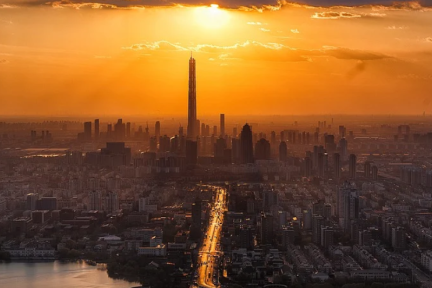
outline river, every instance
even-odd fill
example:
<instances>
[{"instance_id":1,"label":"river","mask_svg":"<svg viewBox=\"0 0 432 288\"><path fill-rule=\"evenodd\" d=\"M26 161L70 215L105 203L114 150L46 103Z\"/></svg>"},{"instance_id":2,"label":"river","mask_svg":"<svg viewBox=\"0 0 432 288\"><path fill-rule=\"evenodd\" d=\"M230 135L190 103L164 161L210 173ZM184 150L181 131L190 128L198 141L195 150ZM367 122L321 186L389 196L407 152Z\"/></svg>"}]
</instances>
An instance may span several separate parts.
<instances>
[{"instance_id":1,"label":"river","mask_svg":"<svg viewBox=\"0 0 432 288\"><path fill-rule=\"evenodd\" d=\"M51 262L22 262L0 263L0 288L16 287L23 288L107 288L111 287L122 288L127 288L139 286L139 284L120 280L116 280L109 278L106 270L100 265L94 266L88 265L84 262L76 263L75 262L65 263L57 261Z\"/></svg>"}]
</instances>

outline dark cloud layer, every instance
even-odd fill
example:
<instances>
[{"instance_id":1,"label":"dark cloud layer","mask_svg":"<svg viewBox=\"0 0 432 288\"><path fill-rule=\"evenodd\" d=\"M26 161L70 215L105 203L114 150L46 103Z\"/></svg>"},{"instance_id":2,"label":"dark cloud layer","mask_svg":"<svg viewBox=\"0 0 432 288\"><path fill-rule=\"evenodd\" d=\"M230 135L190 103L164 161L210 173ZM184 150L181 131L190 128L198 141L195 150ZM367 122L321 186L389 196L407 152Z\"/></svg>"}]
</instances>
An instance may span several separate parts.
<instances>
[{"instance_id":1,"label":"dark cloud layer","mask_svg":"<svg viewBox=\"0 0 432 288\"><path fill-rule=\"evenodd\" d=\"M86 0L0 0L0 8L6 8L20 6L39 6L50 5L54 7L69 7L81 9L84 8L95 8L97 9L106 8L110 9L115 8L121 8L147 6L171 6L176 4L185 5L208 5L213 3L217 3L222 7L234 8L243 7L262 7L263 9L274 10L271 8L278 8L284 6L298 6L293 3L303 5L321 7L344 6L377 6L381 5L383 9L389 8L392 9L417 10L432 6L432 0L409 1L369 0L301 0L297 1L275 0Z\"/></svg>"}]
</instances>

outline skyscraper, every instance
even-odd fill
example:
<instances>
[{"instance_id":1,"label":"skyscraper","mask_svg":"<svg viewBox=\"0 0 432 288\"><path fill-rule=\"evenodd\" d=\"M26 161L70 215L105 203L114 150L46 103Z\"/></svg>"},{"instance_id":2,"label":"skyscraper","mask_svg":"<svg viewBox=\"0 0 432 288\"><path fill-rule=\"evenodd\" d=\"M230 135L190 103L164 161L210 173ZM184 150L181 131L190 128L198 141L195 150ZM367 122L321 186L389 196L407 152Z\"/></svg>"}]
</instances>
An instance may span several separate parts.
<instances>
[{"instance_id":1,"label":"skyscraper","mask_svg":"<svg viewBox=\"0 0 432 288\"><path fill-rule=\"evenodd\" d=\"M350 179L355 179L356 177L356 164L357 158L355 154L350 154L349 159L349 173Z\"/></svg>"},{"instance_id":2,"label":"skyscraper","mask_svg":"<svg viewBox=\"0 0 432 288\"><path fill-rule=\"evenodd\" d=\"M88 141L92 140L91 139L91 129L92 123L90 122L84 122L84 139Z\"/></svg>"},{"instance_id":3,"label":"skyscraper","mask_svg":"<svg viewBox=\"0 0 432 288\"><path fill-rule=\"evenodd\" d=\"M225 116L224 114L220 114L220 135L221 137L225 137Z\"/></svg>"},{"instance_id":4,"label":"skyscraper","mask_svg":"<svg viewBox=\"0 0 432 288\"><path fill-rule=\"evenodd\" d=\"M95 132L95 139L97 140L99 137L100 132L99 129L99 119L95 119L94 124L95 128L94 126Z\"/></svg>"},{"instance_id":5,"label":"skyscraper","mask_svg":"<svg viewBox=\"0 0 432 288\"><path fill-rule=\"evenodd\" d=\"M155 126L155 134L156 140L158 143L160 135L161 132L160 121L156 121Z\"/></svg>"},{"instance_id":6,"label":"skyscraper","mask_svg":"<svg viewBox=\"0 0 432 288\"><path fill-rule=\"evenodd\" d=\"M189 80L188 103L188 116L187 137L190 139L194 139L197 137L196 133L197 129L195 126L197 122L196 99L196 62L192 55L189 61Z\"/></svg>"},{"instance_id":7,"label":"skyscraper","mask_svg":"<svg viewBox=\"0 0 432 288\"><path fill-rule=\"evenodd\" d=\"M252 163L254 162L253 155L253 151L252 132L251 127L247 124L245 124L242 129L240 139L241 161L243 164Z\"/></svg>"}]
</instances>

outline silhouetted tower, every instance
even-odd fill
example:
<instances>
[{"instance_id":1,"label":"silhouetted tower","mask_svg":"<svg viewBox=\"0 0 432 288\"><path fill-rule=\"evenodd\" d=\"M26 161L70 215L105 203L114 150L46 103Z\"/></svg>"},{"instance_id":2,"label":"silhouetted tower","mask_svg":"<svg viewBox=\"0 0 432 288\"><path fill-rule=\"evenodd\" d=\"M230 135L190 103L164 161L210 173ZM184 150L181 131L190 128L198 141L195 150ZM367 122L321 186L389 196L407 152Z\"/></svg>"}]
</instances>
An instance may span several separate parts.
<instances>
[{"instance_id":1,"label":"silhouetted tower","mask_svg":"<svg viewBox=\"0 0 432 288\"><path fill-rule=\"evenodd\" d=\"M158 143L160 136L161 130L160 121L156 121L155 126L155 134L156 140Z\"/></svg>"},{"instance_id":2,"label":"silhouetted tower","mask_svg":"<svg viewBox=\"0 0 432 288\"><path fill-rule=\"evenodd\" d=\"M190 139L194 139L198 136L196 134L198 129L195 127L197 123L197 118L196 95L196 62L192 55L189 61L189 79L188 102L188 116L187 137Z\"/></svg>"},{"instance_id":3,"label":"silhouetted tower","mask_svg":"<svg viewBox=\"0 0 432 288\"><path fill-rule=\"evenodd\" d=\"M96 141L99 137L100 132L99 129L99 119L95 119L94 121L95 135L95 139Z\"/></svg>"},{"instance_id":4,"label":"silhouetted tower","mask_svg":"<svg viewBox=\"0 0 432 288\"><path fill-rule=\"evenodd\" d=\"M253 151L252 132L251 127L247 124L245 124L242 129L240 138L241 146L241 162L245 164L248 163L252 163L254 162L253 155Z\"/></svg>"},{"instance_id":5,"label":"silhouetted tower","mask_svg":"<svg viewBox=\"0 0 432 288\"><path fill-rule=\"evenodd\" d=\"M224 114L220 114L220 135L221 137L225 137L225 116Z\"/></svg>"}]
</instances>

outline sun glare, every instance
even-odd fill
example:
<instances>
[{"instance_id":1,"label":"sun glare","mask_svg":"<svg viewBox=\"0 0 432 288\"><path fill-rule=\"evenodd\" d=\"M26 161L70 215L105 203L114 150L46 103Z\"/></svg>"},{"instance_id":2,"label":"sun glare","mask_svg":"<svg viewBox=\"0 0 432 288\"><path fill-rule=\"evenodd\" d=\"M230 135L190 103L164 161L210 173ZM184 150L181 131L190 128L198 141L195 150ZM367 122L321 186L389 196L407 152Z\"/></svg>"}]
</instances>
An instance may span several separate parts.
<instances>
[{"instance_id":1,"label":"sun glare","mask_svg":"<svg viewBox=\"0 0 432 288\"><path fill-rule=\"evenodd\" d=\"M220 9L218 4L212 4L209 6L205 6L197 7L195 12L197 21L200 25L204 27L213 29L220 28L226 24L229 19L229 15L227 11Z\"/></svg>"}]
</instances>

